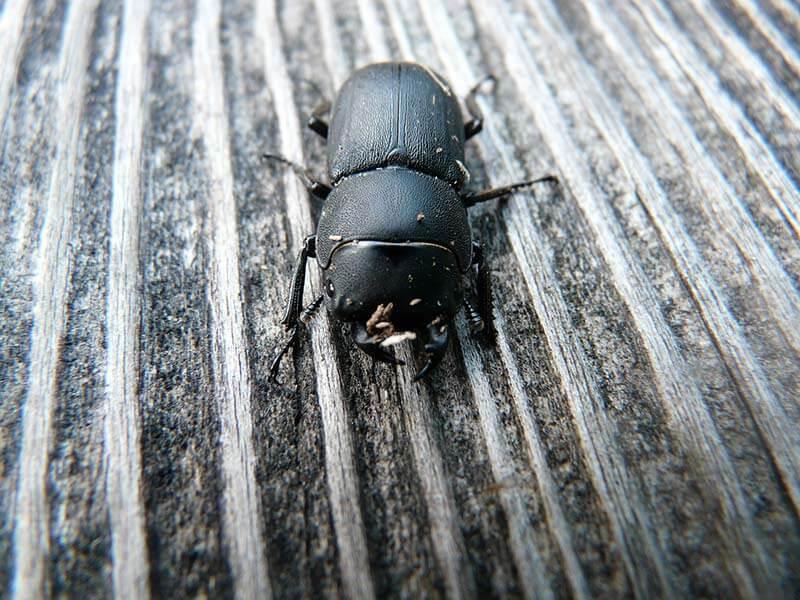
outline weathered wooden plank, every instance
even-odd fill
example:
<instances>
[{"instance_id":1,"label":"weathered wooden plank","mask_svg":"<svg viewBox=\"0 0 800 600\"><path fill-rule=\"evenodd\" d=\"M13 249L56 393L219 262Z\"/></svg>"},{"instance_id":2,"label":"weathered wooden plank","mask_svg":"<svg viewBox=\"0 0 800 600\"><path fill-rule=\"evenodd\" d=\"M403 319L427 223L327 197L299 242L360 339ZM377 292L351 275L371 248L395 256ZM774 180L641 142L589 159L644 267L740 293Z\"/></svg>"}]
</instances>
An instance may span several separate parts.
<instances>
[{"instance_id":1,"label":"weathered wooden plank","mask_svg":"<svg viewBox=\"0 0 800 600\"><path fill-rule=\"evenodd\" d=\"M0 586L15 595L220 596L602 597L670 595L793 596L799 588L800 391L798 192L797 8L789 2L655 3L418 1L380 2L170 0L154 4L105 0L95 2L0 2L0 380ZM562 183L473 210L470 220L485 249L495 282L497 345L473 340L462 317L454 323L452 349L429 382L411 383L418 355L409 347L398 349L407 366L376 365L354 349L348 329L322 315L302 333L298 352L281 367L282 386L266 382L290 272L303 237L313 232L320 208L280 166L259 162L262 151L277 151L322 173L324 145L302 126L303 116L362 63L395 58L423 61L444 74L460 96L487 71L499 76L499 86L479 99L486 130L467 146L474 188L557 170ZM310 295L320 294L319 273L309 266Z\"/></svg>"}]
</instances>

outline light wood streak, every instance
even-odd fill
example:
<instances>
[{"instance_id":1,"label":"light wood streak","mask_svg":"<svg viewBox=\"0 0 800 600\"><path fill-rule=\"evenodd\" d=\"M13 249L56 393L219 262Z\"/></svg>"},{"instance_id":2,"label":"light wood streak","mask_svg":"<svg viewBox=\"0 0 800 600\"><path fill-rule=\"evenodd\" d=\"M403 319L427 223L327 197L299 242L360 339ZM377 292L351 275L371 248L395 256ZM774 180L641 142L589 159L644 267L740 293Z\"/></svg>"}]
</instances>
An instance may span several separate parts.
<instances>
[{"instance_id":1,"label":"light wood streak","mask_svg":"<svg viewBox=\"0 0 800 600\"><path fill-rule=\"evenodd\" d=\"M29 0L6 0L0 15L0 135L4 133L7 114L11 103L12 91L17 74L21 58L24 39L23 32L25 17L28 10Z\"/></svg>"},{"instance_id":2,"label":"light wood streak","mask_svg":"<svg viewBox=\"0 0 800 600\"><path fill-rule=\"evenodd\" d=\"M390 27L393 34L398 45L401 60L414 61L414 54L412 48L412 44L402 22L397 3L390 0L383 0L383 5L389 19Z\"/></svg>"},{"instance_id":3,"label":"light wood streak","mask_svg":"<svg viewBox=\"0 0 800 600\"><path fill-rule=\"evenodd\" d=\"M49 593L48 558L50 543L50 519L47 491L53 415L58 398L58 371L67 310L67 296L72 257L73 206L80 159L79 150L81 125L87 82L87 73L97 1L87 4L84 10L68 10L58 70L55 113L52 129L55 151L46 197L42 205L43 219L34 261L33 300L33 321L29 362L29 383L24 402L21 428L22 432L14 513L14 563L12 588L14 597L20 599L44 597ZM6 19L14 19L13 6Z\"/></svg>"},{"instance_id":4,"label":"light wood streak","mask_svg":"<svg viewBox=\"0 0 800 600\"><path fill-rule=\"evenodd\" d=\"M322 43L322 50L332 79L338 85L342 83L349 74L350 69L341 52L336 50L339 43L336 39L337 29L333 7L327 0L314 0L315 9L318 16L320 27L320 35Z\"/></svg>"},{"instance_id":5,"label":"light wood streak","mask_svg":"<svg viewBox=\"0 0 800 600\"><path fill-rule=\"evenodd\" d=\"M751 348L740 325L728 309L729 302L709 272L697 247L672 209L665 193L625 130L618 125L620 120L602 95L594 92L600 86L582 71L573 81L587 82L582 87L585 110L604 132L609 145L627 171L642 203L649 214L662 242L668 250L705 321L707 329L727 365L741 392L741 396L755 420L791 498L796 511L800 511L800 458L795 450L800 447L800 435L771 391L767 377ZM674 52L680 51L673 42L680 39L679 32L670 30L658 38ZM796 195L789 180L776 181L777 189L788 195ZM698 57L689 56L682 59L680 63L688 68L702 64ZM722 89L703 97L709 107L712 99L721 97ZM744 154L750 157L759 156L755 149L748 147ZM625 54L631 56L635 50L629 45ZM578 65L577 58L569 64ZM697 82L698 89L704 84Z\"/></svg>"},{"instance_id":6,"label":"light wood streak","mask_svg":"<svg viewBox=\"0 0 800 600\"><path fill-rule=\"evenodd\" d=\"M223 492L223 532L235 581L234 587L236 598L271 598L255 472L256 460L253 445L251 387L245 342L241 286L239 276L239 244L231 162L228 119L223 86L224 78L220 42L221 6L218 0L199 0L193 26L192 58L195 82L194 92L195 126L203 137L208 174L207 202L210 228L208 296L212 320L212 360L215 396L219 405Z\"/></svg>"},{"instance_id":7,"label":"light wood streak","mask_svg":"<svg viewBox=\"0 0 800 600\"><path fill-rule=\"evenodd\" d=\"M322 416L325 448L325 466L344 591L350 598L374 598L374 591L370 573L365 530L359 500L359 491L350 422L344 402L341 377L332 338L331 323L323 310L312 327L311 338L316 372L317 394ZM283 37L278 25L278 17L274 0L258 0L257 5L256 23L265 57L265 77L275 106L280 128L280 153L302 163L302 149L298 115L293 95L293 88L282 51ZM294 249L299 252L303 238L315 231L306 192L301 190L293 174L287 173L285 180L287 218L290 223ZM317 277L308 277L307 284L315 298L321 292Z\"/></svg>"},{"instance_id":8,"label":"light wood streak","mask_svg":"<svg viewBox=\"0 0 800 600\"><path fill-rule=\"evenodd\" d=\"M104 404L104 459L112 545L112 577L115 594L133 598L146 598L149 594L149 576L144 507L141 486L142 471L139 394L139 353L141 306L141 275L139 267L139 237L143 199L141 180L143 138L147 81L147 20L149 1L128 0L125 4L121 27L118 76L115 95L115 111L116 119L110 225L108 287L106 322L107 366L105 379L106 393Z\"/></svg>"},{"instance_id":9,"label":"light wood streak","mask_svg":"<svg viewBox=\"0 0 800 600\"><path fill-rule=\"evenodd\" d=\"M361 20L364 25L364 30L370 52L370 57L372 61L379 62L391 60L392 58L388 45L382 31L382 25L379 19L377 10L372 0L357 0L357 4Z\"/></svg>"}]
</instances>

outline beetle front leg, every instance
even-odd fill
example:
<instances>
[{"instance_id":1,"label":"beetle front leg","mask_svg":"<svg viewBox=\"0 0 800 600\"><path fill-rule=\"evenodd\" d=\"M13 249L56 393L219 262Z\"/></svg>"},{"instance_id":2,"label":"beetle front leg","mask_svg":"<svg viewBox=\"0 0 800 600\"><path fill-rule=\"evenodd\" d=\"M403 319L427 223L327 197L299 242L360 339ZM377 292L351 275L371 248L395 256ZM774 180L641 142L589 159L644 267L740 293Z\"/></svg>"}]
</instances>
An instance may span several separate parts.
<instances>
[{"instance_id":1,"label":"beetle front leg","mask_svg":"<svg viewBox=\"0 0 800 600\"><path fill-rule=\"evenodd\" d=\"M281 359L295 342L299 325L312 316L322 302L321 296L313 302L304 310L302 305L308 257L316 258L316 235L310 235L304 239L303 245L295 265L286 306L281 323L289 334L288 339L283 345L270 367L269 381L275 381Z\"/></svg>"},{"instance_id":2,"label":"beetle front leg","mask_svg":"<svg viewBox=\"0 0 800 600\"><path fill-rule=\"evenodd\" d=\"M324 296L320 295L303 310L297 323L288 328L288 335L286 339L270 365L268 382L277 382L277 374L281 360L289 350L296 342L300 324L307 325L315 315L323 301Z\"/></svg>"}]
</instances>

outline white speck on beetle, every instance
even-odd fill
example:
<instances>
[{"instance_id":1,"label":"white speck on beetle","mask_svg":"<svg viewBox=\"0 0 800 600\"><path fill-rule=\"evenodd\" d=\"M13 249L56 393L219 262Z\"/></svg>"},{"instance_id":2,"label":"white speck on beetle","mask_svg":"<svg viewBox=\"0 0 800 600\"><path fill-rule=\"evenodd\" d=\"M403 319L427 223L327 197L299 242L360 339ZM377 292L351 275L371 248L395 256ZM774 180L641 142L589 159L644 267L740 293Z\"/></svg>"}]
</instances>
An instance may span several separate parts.
<instances>
[{"instance_id":1,"label":"white speck on beetle","mask_svg":"<svg viewBox=\"0 0 800 600\"><path fill-rule=\"evenodd\" d=\"M443 152L443 148L441 147L437 147L435 150L436 153L439 154Z\"/></svg>"},{"instance_id":2,"label":"white speck on beetle","mask_svg":"<svg viewBox=\"0 0 800 600\"><path fill-rule=\"evenodd\" d=\"M329 235L328 238L329 240L336 241L340 241L343 239L341 235Z\"/></svg>"},{"instance_id":3,"label":"white speck on beetle","mask_svg":"<svg viewBox=\"0 0 800 600\"><path fill-rule=\"evenodd\" d=\"M420 298L415 298L410 301L410 306L414 306L422 302L422 299Z\"/></svg>"},{"instance_id":4,"label":"white speck on beetle","mask_svg":"<svg viewBox=\"0 0 800 600\"><path fill-rule=\"evenodd\" d=\"M421 212L417 214L416 219L418 223L422 223L424 221L425 217L424 213Z\"/></svg>"}]
</instances>

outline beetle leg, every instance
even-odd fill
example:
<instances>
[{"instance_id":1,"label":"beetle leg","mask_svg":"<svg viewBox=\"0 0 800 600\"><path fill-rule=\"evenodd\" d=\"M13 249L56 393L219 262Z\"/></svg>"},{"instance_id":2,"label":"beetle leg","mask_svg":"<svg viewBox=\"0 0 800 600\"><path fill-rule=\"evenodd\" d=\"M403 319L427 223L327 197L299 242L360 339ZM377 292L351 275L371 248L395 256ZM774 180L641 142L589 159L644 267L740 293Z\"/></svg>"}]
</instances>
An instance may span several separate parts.
<instances>
[{"instance_id":1,"label":"beetle leg","mask_svg":"<svg viewBox=\"0 0 800 600\"><path fill-rule=\"evenodd\" d=\"M446 351L449 340L448 330L449 331L447 322L438 318L427 326L427 335L428 341L424 348L427 359L425 365L417 373L414 378L414 381L418 381L425 377L432 369L440 363Z\"/></svg>"},{"instance_id":2,"label":"beetle leg","mask_svg":"<svg viewBox=\"0 0 800 600\"><path fill-rule=\"evenodd\" d=\"M322 303L324 296L320 295L303 310L298 320L294 325L287 327L288 331L288 336L280 348L280 350L271 363L269 371L268 382L277 382L277 375L280 363L282 359L288 351L296 342L300 324L307 325L315 315L317 311Z\"/></svg>"},{"instance_id":3,"label":"beetle leg","mask_svg":"<svg viewBox=\"0 0 800 600\"><path fill-rule=\"evenodd\" d=\"M296 262L294 271L291 283L289 296L283 318L281 322L287 330L297 324L302 308L302 300L305 282L307 258L316 258L316 235L311 235L304 239L303 246Z\"/></svg>"},{"instance_id":4,"label":"beetle leg","mask_svg":"<svg viewBox=\"0 0 800 600\"><path fill-rule=\"evenodd\" d=\"M486 190L479 192L468 192L462 193L461 198L466 207L470 207L478 203L509 195L517 191L531 186L537 183L541 183L546 182L558 184L559 180L557 176L553 175L547 175L536 179L520 182L497 188Z\"/></svg>"},{"instance_id":5,"label":"beetle leg","mask_svg":"<svg viewBox=\"0 0 800 600\"><path fill-rule=\"evenodd\" d=\"M291 167L302 183L311 194L320 199L325 199L330 193L332 189L330 186L317 180L315 180L308 170L300 165L282 156L268 153L263 153L262 160L273 160Z\"/></svg>"},{"instance_id":6,"label":"beetle leg","mask_svg":"<svg viewBox=\"0 0 800 600\"><path fill-rule=\"evenodd\" d=\"M328 132L328 123L323 119L323 115L329 112L331 107L330 101L323 99L315 108L312 112L308 120L307 124L309 128L323 138L327 140Z\"/></svg>"},{"instance_id":7,"label":"beetle leg","mask_svg":"<svg viewBox=\"0 0 800 600\"><path fill-rule=\"evenodd\" d=\"M401 365L406 364L402 360L397 358L380 345L380 340L368 333L364 324L357 322L353 334L353 338L357 346L363 351L375 360L388 363Z\"/></svg>"},{"instance_id":8,"label":"beetle leg","mask_svg":"<svg viewBox=\"0 0 800 600\"><path fill-rule=\"evenodd\" d=\"M489 340L493 340L495 335L493 312L493 299L491 279L491 274L483 254L482 245L478 242L473 242L473 256L472 263L478 267L476 284L478 300L477 310L482 318L484 326L482 330Z\"/></svg>"},{"instance_id":9,"label":"beetle leg","mask_svg":"<svg viewBox=\"0 0 800 600\"><path fill-rule=\"evenodd\" d=\"M470 120L465 123L464 131L465 141L476 135L482 130L483 124L483 114L476 101L476 97L486 83L491 82L493 86L496 82L496 78L490 74L481 79L477 84L473 86L464 100Z\"/></svg>"},{"instance_id":10,"label":"beetle leg","mask_svg":"<svg viewBox=\"0 0 800 600\"><path fill-rule=\"evenodd\" d=\"M316 257L316 235L310 235L304 239L303 245L295 265L286 306L281 323L289 334L287 341L280 347L281 349L273 361L270 367L269 381L275 381L281 359L296 340L298 327L302 323L307 323L319 307L322 301L322 296L316 299L303 310L302 301L305 282L307 259Z\"/></svg>"}]
</instances>

